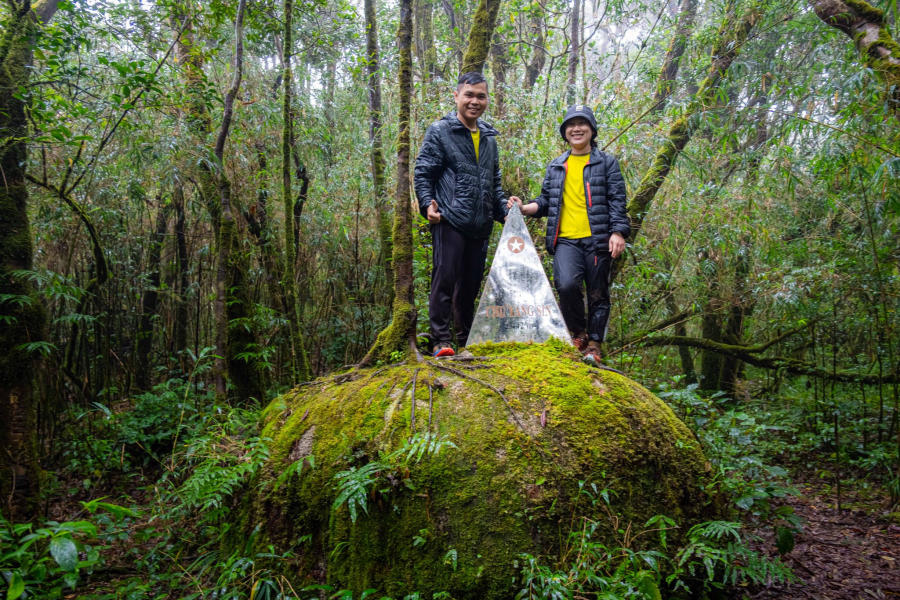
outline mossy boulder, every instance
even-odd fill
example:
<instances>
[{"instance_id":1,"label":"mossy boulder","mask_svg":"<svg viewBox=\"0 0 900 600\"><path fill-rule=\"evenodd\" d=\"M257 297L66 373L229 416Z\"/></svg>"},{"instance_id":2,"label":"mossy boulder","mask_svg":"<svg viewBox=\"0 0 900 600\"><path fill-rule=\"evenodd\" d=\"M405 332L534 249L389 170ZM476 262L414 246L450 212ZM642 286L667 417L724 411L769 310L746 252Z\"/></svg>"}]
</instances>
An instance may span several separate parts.
<instances>
[{"instance_id":1,"label":"mossy boulder","mask_svg":"<svg viewBox=\"0 0 900 600\"><path fill-rule=\"evenodd\" d=\"M291 548L294 559L280 566L296 584L323 583L358 593L371 587L396 598L418 590L424 599L444 590L457 599L511 598L515 592L516 560L522 552L538 556L553 565L565 551L569 532L586 518L600 520L610 543L617 535L602 502L594 502L583 490L612 489L612 511L622 516L619 525L641 529L649 518L660 513L676 520L681 529L716 515L715 503L704 493L703 480L710 469L694 436L662 401L626 376L580 364L570 346L552 342L544 345L490 344L474 349L481 358L470 361L434 361L375 368L317 380L275 400L266 410L263 435L272 439L272 455L259 481L245 499L243 532L259 528L261 545L273 544L278 552ZM353 522L346 503L332 509L337 494L335 474L383 460L414 434L430 431L453 443L438 453L380 470L366 497L367 510Z\"/></svg>"}]
</instances>

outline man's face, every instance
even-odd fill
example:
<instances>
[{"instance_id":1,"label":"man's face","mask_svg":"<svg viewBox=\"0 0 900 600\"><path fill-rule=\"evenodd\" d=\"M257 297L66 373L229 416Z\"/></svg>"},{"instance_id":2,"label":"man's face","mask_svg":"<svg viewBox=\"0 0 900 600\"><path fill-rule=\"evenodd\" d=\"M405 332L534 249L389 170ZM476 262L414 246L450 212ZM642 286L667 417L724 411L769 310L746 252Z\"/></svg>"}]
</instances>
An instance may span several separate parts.
<instances>
[{"instance_id":1,"label":"man's face","mask_svg":"<svg viewBox=\"0 0 900 600\"><path fill-rule=\"evenodd\" d=\"M481 116L484 112L488 104L488 97L487 84L483 82L476 84L464 84L453 92L454 98L458 112L466 121L473 121Z\"/></svg>"}]
</instances>

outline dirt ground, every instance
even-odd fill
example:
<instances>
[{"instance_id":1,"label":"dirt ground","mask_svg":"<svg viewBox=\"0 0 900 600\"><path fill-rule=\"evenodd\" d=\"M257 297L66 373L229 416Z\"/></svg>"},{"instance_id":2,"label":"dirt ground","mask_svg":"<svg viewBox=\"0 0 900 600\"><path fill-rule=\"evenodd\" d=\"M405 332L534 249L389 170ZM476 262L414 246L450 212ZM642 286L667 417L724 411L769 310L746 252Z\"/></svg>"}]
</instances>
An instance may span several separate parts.
<instances>
[{"instance_id":1,"label":"dirt ground","mask_svg":"<svg viewBox=\"0 0 900 600\"><path fill-rule=\"evenodd\" d=\"M795 548L782 559L801 581L789 584L764 586L746 590L742 596L754 600L766 599L792 600L796 599L833 600L892 599L900 598L900 527L896 519L889 519L883 496L868 498L861 494L852 492L842 500L842 510L836 510L836 493L816 483L798 483L800 495L787 499L785 503L793 507L795 513L804 520L803 530L795 536ZM761 547L774 548L773 534L770 530L755 532L762 538Z\"/></svg>"}]
</instances>

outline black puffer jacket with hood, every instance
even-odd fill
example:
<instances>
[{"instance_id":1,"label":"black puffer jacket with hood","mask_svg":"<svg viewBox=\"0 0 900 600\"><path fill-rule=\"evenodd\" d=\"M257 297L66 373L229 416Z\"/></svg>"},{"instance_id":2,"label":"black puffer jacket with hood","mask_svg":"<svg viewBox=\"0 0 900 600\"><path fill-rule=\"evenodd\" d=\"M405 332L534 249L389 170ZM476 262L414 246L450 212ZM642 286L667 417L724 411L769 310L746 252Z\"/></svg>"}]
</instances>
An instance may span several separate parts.
<instances>
[{"instance_id":1,"label":"black puffer jacket with hood","mask_svg":"<svg viewBox=\"0 0 900 600\"><path fill-rule=\"evenodd\" d=\"M459 121L454 111L428 127L414 170L414 186L421 214L424 218L432 199L436 200L442 219L468 238L485 239L490 236L494 220L503 222L506 214L506 196L502 188L498 152L495 137L499 132L479 118L477 122L480 134L479 154L477 164L471 133L467 127Z\"/></svg>"},{"instance_id":2,"label":"black puffer jacket with hood","mask_svg":"<svg viewBox=\"0 0 900 600\"><path fill-rule=\"evenodd\" d=\"M626 239L630 232L630 222L626 212L626 188L618 163L614 157L592 147L589 160L583 171L585 188L586 208L593 241L596 245L595 252L608 251L609 236L613 233L619 233ZM559 230L559 221L567 167L566 163L571 151L567 151L548 164L540 196L535 200L540 208L534 217L547 217L546 247L551 255L555 252Z\"/></svg>"}]
</instances>

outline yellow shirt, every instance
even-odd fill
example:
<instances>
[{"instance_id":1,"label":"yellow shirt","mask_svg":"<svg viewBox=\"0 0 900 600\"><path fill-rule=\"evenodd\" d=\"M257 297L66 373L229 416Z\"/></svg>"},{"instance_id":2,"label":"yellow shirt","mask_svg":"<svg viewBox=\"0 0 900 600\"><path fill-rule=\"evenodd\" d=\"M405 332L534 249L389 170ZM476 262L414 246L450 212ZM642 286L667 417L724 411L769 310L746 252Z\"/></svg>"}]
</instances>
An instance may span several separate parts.
<instances>
[{"instance_id":1,"label":"yellow shirt","mask_svg":"<svg viewBox=\"0 0 900 600\"><path fill-rule=\"evenodd\" d=\"M583 155L570 155L566 162L567 168L563 192L559 231L559 237L571 239L578 239L592 236L588 218L587 204L583 171L590 158L589 154Z\"/></svg>"},{"instance_id":2,"label":"yellow shirt","mask_svg":"<svg viewBox=\"0 0 900 600\"><path fill-rule=\"evenodd\" d=\"M478 161L479 153L480 134L480 130L476 130L471 132L473 142L475 151L476 161Z\"/></svg>"}]
</instances>

